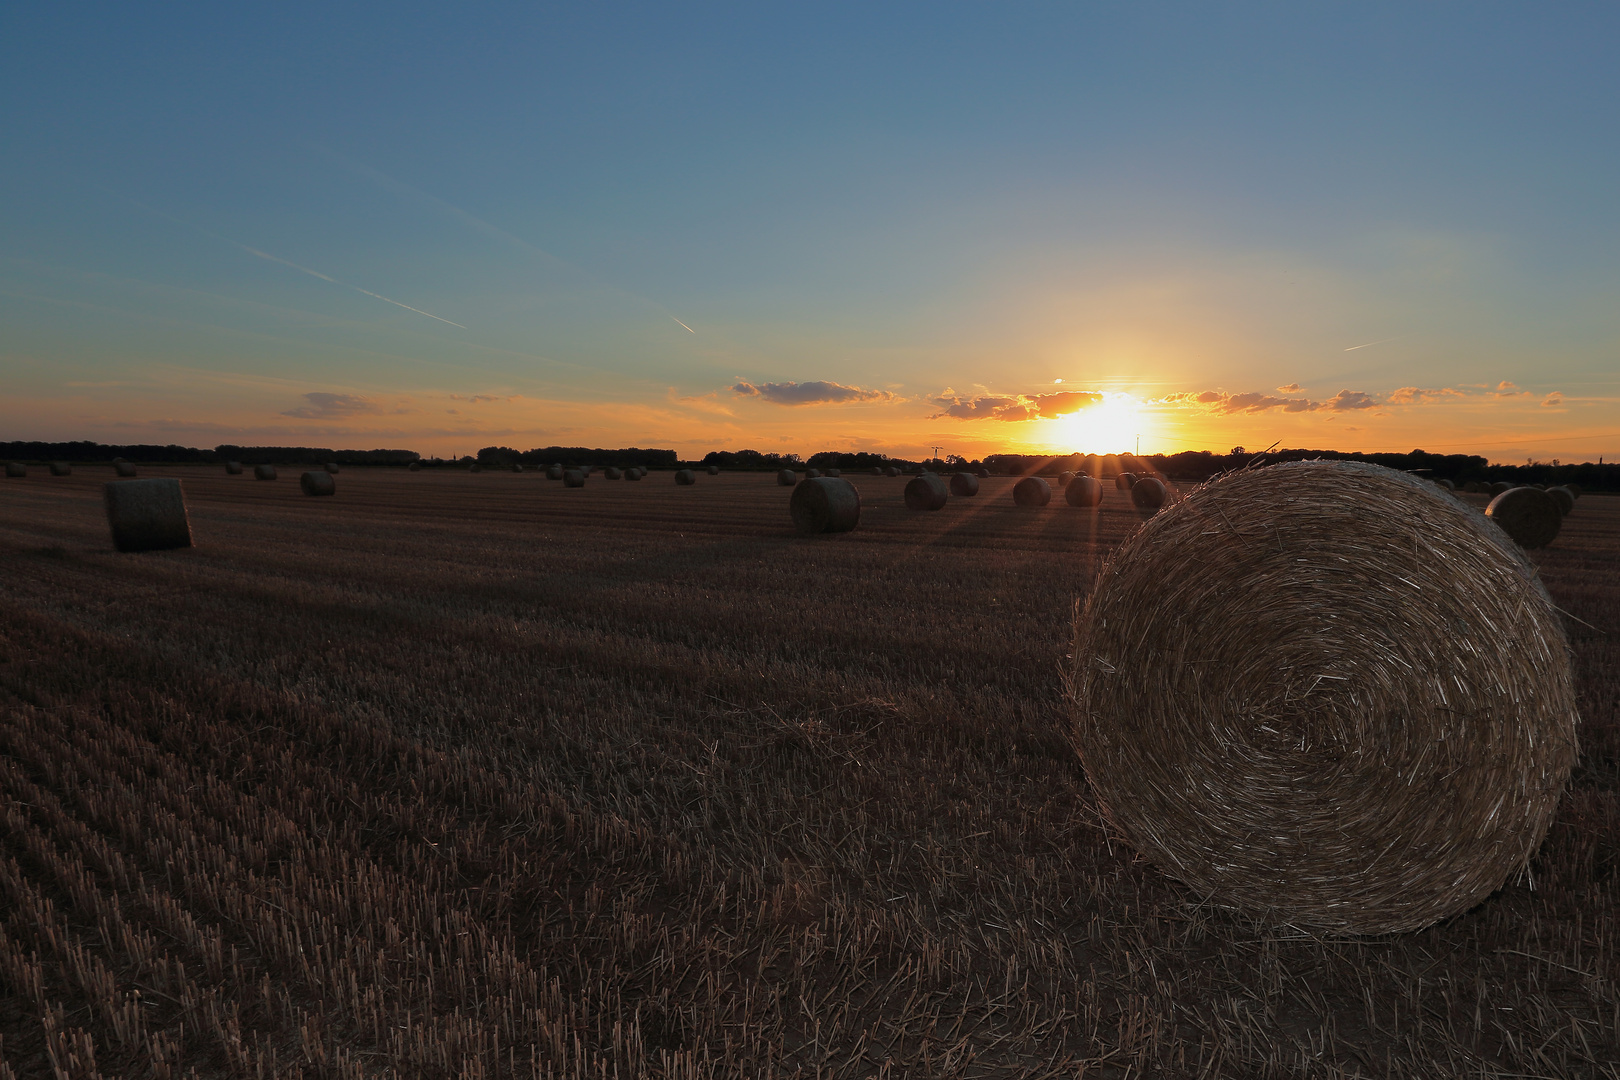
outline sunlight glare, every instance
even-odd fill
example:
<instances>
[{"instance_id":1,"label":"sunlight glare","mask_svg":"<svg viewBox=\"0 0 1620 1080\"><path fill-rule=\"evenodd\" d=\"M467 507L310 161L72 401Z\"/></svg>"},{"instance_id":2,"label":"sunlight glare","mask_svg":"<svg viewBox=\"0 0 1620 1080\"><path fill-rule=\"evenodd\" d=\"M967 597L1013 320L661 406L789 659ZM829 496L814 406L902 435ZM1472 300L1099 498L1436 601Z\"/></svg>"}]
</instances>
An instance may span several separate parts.
<instances>
[{"instance_id":1,"label":"sunlight glare","mask_svg":"<svg viewBox=\"0 0 1620 1080\"><path fill-rule=\"evenodd\" d=\"M1133 451L1136 438L1142 432L1138 401L1131 395L1123 392L1108 392L1099 404L1055 418L1052 441L1055 448L1065 451L1092 454L1124 453Z\"/></svg>"}]
</instances>

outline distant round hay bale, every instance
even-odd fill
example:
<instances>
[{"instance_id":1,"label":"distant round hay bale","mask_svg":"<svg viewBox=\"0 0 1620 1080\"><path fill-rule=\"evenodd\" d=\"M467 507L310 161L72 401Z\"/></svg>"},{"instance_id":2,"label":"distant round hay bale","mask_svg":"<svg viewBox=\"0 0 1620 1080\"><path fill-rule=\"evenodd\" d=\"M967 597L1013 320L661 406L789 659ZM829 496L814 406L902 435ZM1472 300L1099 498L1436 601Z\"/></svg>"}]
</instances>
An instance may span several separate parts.
<instances>
[{"instance_id":1,"label":"distant round hay bale","mask_svg":"<svg viewBox=\"0 0 1620 1080\"><path fill-rule=\"evenodd\" d=\"M806 478L817 478L822 476L821 470L814 468L810 468L806 470Z\"/></svg>"},{"instance_id":2,"label":"distant round hay bale","mask_svg":"<svg viewBox=\"0 0 1620 1080\"><path fill-rule=\"evenodd\" d=\"M1495 482L1489 484L1486 489L1490 495L1495 496L1503 493L1516 486L1508 482Z\"/></svg>"},{"instance_id":3,"label":"distant round hay bale","mask_svg":"<svg viewBox=\"0 0 1620 1080\"><path fill-rule=\"evenodd\" d=\"M860 499L857 489L847 480L834 477L807 478L796 485L790 500L790 513L797 531L807 534L839 533L851 531L858 525L860 513Z\"/></svg>"},{"instance_id":4,"label":"distant round hay bale","mask_svg":"<svg viewBox=\"0 0 1620 1080\"><path fill-rule=\"evenodd\" d=\"M1452 480L1445 478L1440 478L1435 481L1437 485L1445 490L1453 492L1457 490L1456 484Z\"/></svg>"},{"instance_id":5,"label":"distant round hay bale","mask_svg":"<svg viewBox=\"0 0 1620 1080\"><path fill-rule=\"evenodd\" d=\"M126 462L127 459L121 456L115 456L112 460L112 464L117 464L121 463Z\"/></svg>"},{"instance_id":6,"label":"distant round hay bale","mask_svg":"<svg viewBox=\"0 0 1620 1080\"><path fill-rule=\"evenodd\" d=\"M629 481L638 481L642 479L646 471L639 467L632 467L625 470L624 478Z\"/></svg>"},{"instance_id":7,"label":"distant round hay bale","mask_svg":"<svg viewBox=\"0 0 1620 1080\"><path fill-rule=\"evenodd\" d=\"M277 479L277 471L275 466L271 464L260 464L254 466L254 479L261 481L273 481Z\"/></svg>"},{"instance_id":8,"label":"distant round hay bale","mask_svg":"<svg viewBox=\"0 0 1620 1080\"><path fill-rule=\"evenodd\" d=\"M825 477L832 478L839 478L841 475L841 470L835 467L826 469L823 474Z\"/></svg>"},{"instance_id":9,"label":"distant round hay bale","mask_svg":"<svg viewBox=\"0 0 1620 1080\"><path fill-rule=\"evenodd\" d=\"M581 488L585 486L586 478L586 473L580 469L571 469L565 470L562 478L566 488Z\"/></svg>"},{"instance_id":10,"label":"distant round hay bale","mask_svg":"<svg viewBox=\"0 0 1620 1080\"><path fill-rule=\"evenodd\" d=\"M469 472L474 474L482 472L482 465L474 461L469 468Z\"/></svg>"},{"instance_id":11,"label":"distant round hay bale","mask_svg":"<svg viewBox=\"0 0 1620 1080\"><path fill-rule=\"evenodd\" d=\"M1066 470L1059 472L1058 481L1058 486L1066 489L1070 481L1074 478L1075 474L1073 471Z\"/></svg>"},{"instance_id":12,"label":"distant round hay bale","mask_svg":"<svg viewBox=\"0 0 1620 1080\"><path fill-rule=\"evenodd\" d=\"M871 475L875 476L879 476L883 475L883 468L879 466L873 466L870 470Z\"/></svg>"},{"instance_id":13,"label":"distant round hay bale","mask_svg":"<svg viewBox=\"0 0 1620 1080\"><path fill-rule=\"evenodd\" d=\"M1155 477L1148 476L1138 480L1131 488L1131 499L1134 506L1140 510L1155 512L1168 501L1168 489L1162 481Z\"/></svg>"},{"instance_id":14,"label":"distant round hay bale","mask_svg":"<svg viewBox=\"0 0 1620 1080\"><path fill-rule=\"evenodd\" d=\"M1028 476L1017 482L1013 488L1013 497L1016 505L1027 507L1043 507L1049 504L1052 496L1051 488L1045 479L1037 476Z\"/></svg>"},{"instance_id":15,"label":"distant round hay bale","mask_svg":"<svg viewBox=\"0 0 1620 1080\"><path fill-rule=\"evenodd\" d=\"M137 474L137 469L135 465L126 461L119 461L114 464L115 475L121 478L134 478Z\"/></svg>"},{"instance_id":16,"label":"distant round hay bale","mask_svg":"<svg viewBox=\"0 0 1620 1080\"><path fill-rule=\"evenodd\" d=\"M1494 497L1485 509L1485 514L1522 547L1529 549L1545 547L1555 539L1560 529L1562 517L1554 497L1539 489L1528 486L1512 487Z\"/></svg>"},{"instance_id":17,"label":"distant round hay bale","mask_svg":"<svg viewBox=\"0 0 1620 1080\"><path fill-rule=\"evenodd\" d=\"M329 474L336 475L341 471L338 463L334 462L329 462L324 464L324 471Z\"/></svg>"},{"instance_id":18,"label":"distant round hay bale","mask_svg":"<svg viewBox=\"0 0 1620 1080\"><path fill-rule=\"evenodd\" d=\"M884 472L887 477L897 477L901 475L901 469L897 466L890 466L885 468Z\"/></svg>"},{"instance_id":19,"label":"distant round hay bale","mask_svg":"<svg viewBox=\"0 0 1620 1080\"><path fill-rule=\"evenodd\" d=\"M191 547L193 543L181 483L178 479L159 478L128 481L114 481L103 484L104 502L114 546L119 552L137 552Z\"/></svg>"},{"instance_id":20,"label":"distant round hay bale","mask_svg":"<svg viewBox=\"0 0 1620 1080\"><path fill-rule=\"evenodd\" d=\"M549 465L546 471L546 475L547 479L555 481L564 479L566 471L563 466L557 464Z\"/></svg>"},{"instance_id":21,"label":"distant round hay bale","mask_svg":"<svg viewBox=\"0 0 1620 1080\"><path fill-rule=\"evenodd\" d=\"M1477 493L1481 491L1482 485L1477 481L1468 481L1464 483L1462 490L1467 493Z\"/></svg>"},{"instance_id":22,"label":"distant round hay bale","mask_svg":"<svg viewBox=\"0 0 1620 1080\"><path fill-rule=\"evenodd\" d=\"M519 462L515 462L510 466L510 470L514 473L523 473L525 469L524 465Z\"/></svg>"},{"instance_id":23,"label":"distant round hay bale","mask_svg":"<svg viewBox=\"0 0 1620 1080\"><path fill-rule=\"evenodd\" d=\"M1135 475L1129 472L1121 472L1116 477L1115 482L1117 490L1128 490L1135 484L1137 479Z\"/></svg>"},{"instance_id":24,"label":"distant round hay bale","mask_svg":"<svg viewBox=\"0 0 1620 1080\"><path fill-rule=\"evenodd\" d=\"M422 467L420 461L411 461L408 466L408 471L413 472L419 472Z\"/></svg>"},{"instance_id":25,"label":"distant round hay bale","mask_svg":"<svg viewBox=\"0 0 1620 1080\"><path fill-rule=\"evenodd\" d=\"M304 471L300 477L300 488L305 496L327 496L335 494L335 480L331 474L324 471Z\"/></svg>"},{"instance_id":26,"label":"distant round hay bale","mask_svg":"<svg viewBox=\"0 0 1620 1080\"><path fill-rule=\"evenodd\" d=\"M789 469L782 469L777 472L776 479L779 486L794 486L798 483L798 479L794 471Z\"/></svg>"},{"instance_id":27,"label":"distant round hay bale","mask_svg":"<svg viewBox=\"0 0 1620 1080\"><path fill-rule=\"evenodd\" d=\"M958 496L976 496L979 490L979 478L968 472L957 472L951 478L949 484L951 494Z\"/></svg>"},{"instance_id":28,"label":"distant round hay bale","mask_svg":"<svg viewBox=\"0 0 1620 1080\"><path fill-rule=\"evenodd\" d=\"M1575 496L1564 486L1555 486L1547 488L1547 494L1553 498L1558 507L1561 516L1566 516L1573 511L1575 503Z\"/></svg>"},{"instance_id":29,"label":"distant round hay bale","mask_svg":"<svg viewBox=\"0 0 1620 1080\"><path fill-rule=\"evenodd\" d=\"M695 485L697 478L696 473L690 469L681 469L676 471L674 478L676 485L687 486Z\"/></svg>"},{"instance_id":30,"label":"distant round hay bale","mask_svg":"<svg viewBox=\"0 0 1620 1080\"><path fill-rule=\"evenodd\" d=\"M1069 505L1079 507L1096 507L1100 505L1103 495L1102 484L1095 478L1082 473L1074 476L1064 490L1065 500Z\"/></svg>"},{"instance_id":31,"label":"distant round hay bale","mask_svg":"<svg viewBox=\"0 0 1620 1080\"><path fill-rule=\"evenodd\" d=\"M976 477L980 479L986 479L990 477L991 473L986 467L981 466L973 470Z\"/></svg>"},{"instance_id":32,"label":"distant round hay bale","mask_svg":"<svg viewBox=\"0 0 1620 1080\"><path fill-rule=\"evenodd\" d=\"M1561 486L1569 490L1573 497L1578 500L1582 494L1582 490L1578 483L1574 482L1569 482Z\"/></svg>"},{"instance_id":33,"label":"distant round hay bale","mask_svg":"<svg viewBox=\"0 0 1620 1080\"><path fill-rule=\"evenodd\" d=\"M61 461L54 461L49 464L49 471L51 476L68 476L72 475L72 467L69 462Z\"/></svg>"},{"instance_id":34,"label":"distant round hay bale","mask_svg":"<svg viewBox=\"0 0 1620 1080\"><path fill-rule=\"evenodd\" d=\"M1282 922L1362 935L1415 930L1473 906L1526 866L1549 826L1576 755L1576 704L1568 649L1556 610L1513 545L1477 513L1406 474L1362 463L1312 461L1239 471L1202 486L1149 521L1111 556L1076 623L1072 667L1066 680L1078 752L1108 819L1148 859L1202 896Z\"/></svg>"},{"instance_id":35,"label":"distant round hay bale","mask_svg":"<svg viewBox=\"0 0 1620 1080\"><path fill-rule=\"evenodd\" d=\"M24 463L12 461L8 461L5 465L5 475L9 478L22 478L27 476L27 469Z\"/></svg>"},{"instance_id":36,"label":"distant round hay bale","mask_svg":"<svg viewBox=\"0 0 1620 1080\"><path fill-rule=\"evenodd\" d=\"M916 511L936 511L943 508L948 500L948 490L944 479L934 473L925 473L910 480L904 490L904 501L908 509Z\"/></svg>"},{"instance_id":37,"label":"distant round hay bale","mask_svg":"<svg viewBox=\"0 0 1620 1080\"><path fill-rule=\"evenodd\" d=\"M617 480L623 478L623 471L617 467L609 466L604 469L604 478L610 480Z\"/></svg>"},{"instance_id":38,"label":"distant round hay bale","mask_svg":"<svg viewBox=\"0 0 1620 1080\"><path fill-rule=\"evenodd\" d=\"M225 470L228 475L241 475L244 471L242 463L238 461L227 461L225 464Z\"/></svg>"},{"instance_id":39,"label":"distant round hay bale","mask_svg":"<svg viewBox=\"0 0 1620 1080\"><path fill-rule=\"evenodd\" d=\"M709 465L706 470L708 475L715 476L719 475L721 470L718 465Z\"/></svg>"}]
</instances>

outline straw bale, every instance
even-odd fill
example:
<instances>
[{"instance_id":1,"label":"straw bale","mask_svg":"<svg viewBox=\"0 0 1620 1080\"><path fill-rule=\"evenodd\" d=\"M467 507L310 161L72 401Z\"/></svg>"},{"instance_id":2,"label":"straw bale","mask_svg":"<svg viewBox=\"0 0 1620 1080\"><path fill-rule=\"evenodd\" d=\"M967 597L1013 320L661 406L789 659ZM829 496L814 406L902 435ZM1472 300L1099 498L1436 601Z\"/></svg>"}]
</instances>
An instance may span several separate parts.
<instances>
[{"instance_id":1,"label":"straw bale","mask_svg":"<svg viewBox=\"0 0 1620 1080\"><path fill-rule=\"evenodd\" d=\"M806 478L816 478L822 476L821 470L812 468L806 470Z\"/></svg>"},{"instance_id":2,"label":"straw bale","mask_svg":"<svg viewBox=\"0 0 1620 1080\"><path fill-rule=\"evenodd\" d=\"M1075 474L1073 471L1066 470L1059 472L1058 481L1059 486L1066 489L1070 481L1074 478Z\"/></svg>"},{"instance_id":3,"label":"straw bale","mask_svg":"<svg viewBox=\"0 0 1620 1080\"><path fill-rule=\"evenodd\" d=\"M1028 476L1017 482L1013 488L1013 499L1018 506L1043 507L1049 504L1052 496L1051 488L1045 479L1035 476Z\"/></svg>"},{"instance_id":4,"label":"straw bale","mask_svg":"<svg viewBox=\"0 0 1620 1080\"><path fill-rule=\"evenodd\" d=\"M624 478L629 481L638 481L642 479L645 474L645 470L638 466L626 469L624 473Z\"/></svg>"},{"instance_id":5,"label":"straw bale","mask_svg":"<svg viewBox=\"0 0 1620 1080\"><path fill-rule=\"evenodd\" d=\"M834 477L807 478L796 485L790 500L790 513L797 531L807 534L839 533L851 531L858 525L860 513L860 500L858 491L850 481Z\"/></svg>"},{"instance_id":6,"label":"straw bale","mask_svg":"<svg viewBox=\"0 0 1620 1080\"><path fill-rule=\"evenodd\" d=\"M696 473L690 469L682 469L676 471L674 478L676 485L689 486L696 484Z\"/></svg>"},{"instance_id":7,"label":"straw bale","mask_svg":"<svg viewBox=\"0 0 1620 1080\"><path fill-rule=\"evenodd\" d=\"M1476 481L1467 481L1463 486L1463 491L1467 493L1477 493L1481 491L1482 485Z\"/></svg>"},{"instance_id":8,"label":"straw bale","mask_svg":"<svg viewBox=\"0 0 1620 1080\"><path fill-rule=\"evenodd\" d=\"M958 472L950 478L950 494L958 496L976 496L979 490L979 478L968 472Z\"/></svg>"},{"instance_id":9,"label":"straw bale","mask_svg":"<svg viewBox=\"0 0 1620 1080\"><path fill-rule=\"evenodd\" d=\"M273 481L277 479L277 474L276 467L271 464L254 465L254 476L256 480L265 481Z\"/></svg>"},{"instance_id":10,"label":"straw bale","mask_svg":"<svg viewBox=\"0 0 1620 1080\"><path fill-rule=\"evenodd\" d=\"M411 461L408 466L408 471L412 472L416 472L420 471L422 467L420 461Z\"/></svg>"},{"instance_id":11,"label":"straw bale","mask_svg":"<svg viewBox=\"0 0 1620 1080\"><path fill-rule=\"evenodd\" d=\"M1545 547L1555 539L1560 529L1562 517L1554 497L1539 489L1527 485L1512 488L1494 497L1485 509L1485 515L1498 525L1520 546L1529 549Z\"/></svg>"},{"instance_id":12,"label":"straw bale","mask_svg":"<svg viewBox=\"0 0 1620 1080\"><path fill-rule=\"evenodd\" d=\"M876 476L882 476L884 471L882 467L878 466L873 466L870 470L871 475Z\"/></svg>"},{"instance_id":13,"label":"straw bale","mask_svg":"<svg viewBox=\"0 0 1620 1080\"><path fill-rule=\"evenodd\" d=\"M563 481L566 487L573 488L581 488L585 486L586 478L586 473L580 469L570 469L564 471L563 477Z\"/></svg>"},{"instance_id":14,"label":"straw bale","mask_svg":"<svg viewBox=\"0 0 1620 1080\"><path fill-rule=\"evenodd\" d=\"M480 473L482 470L481 464L474 462L469 466L469 472L474 473Z\"/></svg>"},{"instance_id":15,"label":"straw bale","mask_svg":"<svg viewBox=\"0 0 1620 1080\"><path fill-rule=\"evenodd\" d=\"M51 476L70 476L72 473L72 467L69 462L61 461L52 461L48 467Z\"/></svg>"},{"instance_id":16,"label":"straw bale","mask_svg":"<svg viewBox=\"0 0 1620 1080\"><path fill-rule=\"evenodd\" d=\"M1495 482L1488 485L1486 489L1490 495L1495 496L1503 493L1516 486L1508 482Z\"/></svg>"},{"instance_id":17,"label":"straw bale","mask_svg":"<svg viewBox=\"0 0 1620 1080\"><path fill-rule=\"evenodd\" d=\"M559 464L552 464L547 468L546 473L547 479L555 481L564 479L565 471L564 467Z\"/></svg>"},{"instance_id":18,"label":"straw bale","mask_svg":"<svg viewBox=\"0 0 1620 1080\"><path fill-rule=\"evenodd\" d=\"M510 467L512 472L517 473L521 473L525 471L523 464L519 462L514 462Z\"/></svg>"},{"instance_id":19,"label":"straw bale","mask_svg":"<svg viewBox=\"0 0 1620 1080\"><path fill-rule=\"evenodd\" d=\"M604 469L604 478L610 480L616 480L621 479L623 475L623 471L617 467L610 466Z\"/></svg>"},{"instance_id":20,"label":"straw bale","mask_svg":"<svg viewBox=\"0 0 1620 1080\"><path fill-rule=\"evenodd\" d=\"M904 500L908 509L936 511L943 508L948 500L948 491L945 481L937 474L925 473L910 480L904 490Z\"/></svg>"},{"instance_id":21,"label":"straw bale","mask_svg":"<svg viewBox=\"0 0 1620 1080\"><path fill-rule=\"evenodd\" d=\"M1452 480L1445 478L1439 478L1434 482L1440 487L1445 490L1452 492L1457 490L1456 485Z\"/></svg>"},{"instance_id":22,"label":"straw bale","mask_svg":"<svg viewBox=\"0 0 1620 1080\"><path fill-rule=\"evenodd\" d=\"M332 462L324 463L324 471L329 474L336 475L341 471L338 463Z\"/></svg>"},{"instance_id":23,"label":"straw bale","mask_svg":"<svg viewBox=\"0 0 1620 1080\"><path fill-rule=\"evenodd\" d=\"M1122 472L1116 475L1115 483L1118 490L1129 490L1136 482L1136 476L1129 472Z\"/></svg>"},{"instance_id":24,"label":"straw bale","mask_svg":"<svg viewBox=\"0 0 1620 1080\"><path fill-rule=\"evenodd\" d=\"M1573 511L1575 503L1574 495L1564 486L1555 486L1547 489L1547 494L1553 498L1558 507L1561 516L1566 516Z\"/></svg>"},{"instance_id":25,"label":"straw bale","mask_svg":"<svg viewBox=\"0 0 1620 1080\"><path fill-rule=\"evenodd\" d=\"M137 474L137 469L135 465L127 461L119 461L114 464L115 475L121 478L134 478Z\"/></svg>"},{"instance_id":26,"label":"straw bale","mask_svg":"<svg viewBox=\"0 0 1620 1080\"><path fill-rule=\"evenodd\" d=\"M1155 512L1168 501L1168 489L1162 481L1155 477L1148 476L1140 479L1131 487L1130 494L1133 505L1142 511Z\"/></svg>"},{"instance_id":27,"label":"straw bale","mask_svg":"<svg viewBox=\"0 0 1620 1080\"><path fill-rule=\"evenodd\" d=\"M227 461L225 464L225 470L228 475L241 475L244 471L242 463L238 461Z\"/></svg>"},{"instance_id":28,"label":"straw bale","mask_svg":"<svg viewBox=\"0 0 1620 1080\"><path fill-rule=\"evenodd\" d=\"M779 486L796 486L798 479L794 471L790 469L783 469L778 471L776 479Z\"/></svg>"},{"instance_id":29,"label":"straw bale","mask_svg":"<svg viewBox=\"0 0 1620 1080\"><path fill-rule=\"evenodd\" d=\"M27 469L24 463L12 461L8 461L5 466L5 475L9 478L19 478L26 477L27 473Z\"/></svg>"},{"instance_id":30,"label":"straw bale","mask_svg":"<svg viewBox=\"0 0 1620 1080\"><path fill-rule=\"evenodd\" d=\"M823 476L831 478L839 478L841 475L841 470L835 467L824 470Z\"/></svg>"},{"instance_id":31,"label":"straw bale","mask_svg":"<svg viewBox=\"0 0 1620 1080\"><path fill-rule=\"evenodd\" d=\"M887 477L897 477L901 475L901 469L897 466L890 466L885 468L884 472Z\"/></svg>"},{"instance_id":32,"label":"straw bale","mask_svg":"<svg viewBox=\"0 0 1620 1080\"><path fill-rule=\"evenodd\" d=\"M304 471L300 477L300 488L305 496L329 496L335 494L335 481L331 473L323 471Z\"/></svg>"},{"instance_id":33,"label":"straw bale","mask_svg":"<svg viewBox=\"0 0 1620 1080\"><path fill-rule=\"evenodd\" d=\"M976 477L980 479L986 479L990 477L991 473L986 467L981 466L973 470Z\"/></svg>"},{"instance_id":34,"label":"straw bale","mask_svg":"<svg viewBox=\"0 0 1620 1080\"><path fill-rule=\"evenodd\" d=\"M114 546L119 552L137 552L191 547L193 543L181 483L178 479L161 478L104 483L104 503Z\"/></svg>"},{"instance_id":35,"label":"straw bale","mask_svg":"<svg viewBox=\"0 0 1620 1080\"><path fill-rule=\"evenodd\" d=\"M1064 490L1065 500L1069 505L1079 507L1096 507L1100 505L1103 495L1102 485L1096 478L1082 473L1074 476Z\"/></svg>"},{"instance_id":36,"label":"straw bale","mask_svg":"<svg viewBox=\"0 0 1620 1080\"><path fill-rule=\"evenodd\" d=\"M1568 647L1556 612L1523 555L1480 515L1407 474L1362 463L1314 461L1236 472L1202 486L1149 521L1111 556L1076 621L1073 662L1066 679L1076 747L1105 814L1133 846L1197 895L1277 921L1365 935L1418 929L1481 902L1528 862L1546 832L1576 756L1576 706Z\"/></svg>"},{"instance_id":37,"label":"straw bale","mask_svg":"<svg viewBox=\"0 0 1620 1080\"><path fill-rule=\"evenodd\" d=\"M719 475L721 470L718 465L711 465L707 467L707 475L715 476Z\"/></svg>"}]
</instances>

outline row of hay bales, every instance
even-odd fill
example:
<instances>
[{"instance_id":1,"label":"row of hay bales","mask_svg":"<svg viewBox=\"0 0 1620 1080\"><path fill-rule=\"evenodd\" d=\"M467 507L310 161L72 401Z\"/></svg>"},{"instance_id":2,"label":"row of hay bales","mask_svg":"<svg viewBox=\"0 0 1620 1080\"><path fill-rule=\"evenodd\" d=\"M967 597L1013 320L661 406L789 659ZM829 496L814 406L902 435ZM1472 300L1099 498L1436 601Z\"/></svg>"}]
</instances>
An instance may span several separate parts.
<instances>
[{"instance_id":1,"label":"row of hay bales","mask_svg":"<svg viewBox=\"0 0 1620 1080\"><path fill-rule=\"evenodd\" d=\"M1563 485L1547 488L1525 485L1505 485L1499 490L1492 484L1493 493L1484 514L1506 532L1520 546L1529 549L1542 548L1552 543L1561 530L1563 519L1574 510L1580 490L1573 485Z\"/></svg>"},{"instance_id":2,"label":"row of hay bales","mask_svg":"<svg viewBox=\"0 0 1620 1080\"><path fill-rule=\"evenodd\" d=\"M978 495L981 477L971 472L957 472L947 481L937 474L925 472L909 481L905 490L906 505L911 510L930 511L942 509L950 496L971 497ZM1065 472L1058 477L1067 505L1095 509L1102 504L1104 487L1095 476ZM1128 484L1120 484L1119 489L1127 492L1134 506L1149 514L1156 512L1169 501L1170 493L1164 482L1156 477L1146 477L1139 481L1133 476ZM1016 506L1038 508L1050 505L1053 495L1052 486L1044 477L1026 475L1013 485L1011 494Z\"/></svg>"}]
</instances>

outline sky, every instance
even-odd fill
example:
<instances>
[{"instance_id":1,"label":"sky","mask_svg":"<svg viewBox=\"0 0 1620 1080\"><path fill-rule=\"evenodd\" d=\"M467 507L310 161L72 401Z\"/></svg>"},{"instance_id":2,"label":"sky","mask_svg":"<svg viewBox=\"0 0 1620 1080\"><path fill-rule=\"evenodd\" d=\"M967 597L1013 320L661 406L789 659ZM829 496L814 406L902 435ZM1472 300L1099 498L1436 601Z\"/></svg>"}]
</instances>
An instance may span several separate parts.
<instances>
[{"instance_id":1,"label":"sky","mask_svg":"<svg viewBox=\"0 0 1620 1080\"><path fill-rule=\"evenodd\" d=\"M1501 462L1620 456L1620 7L1596 4L596 4L3 4L0 20L0 439L407 448L438 455L554 445L794 452L869 450L899 455L1290 447L1479 453Z\"/></svg>"}]
</instances>

